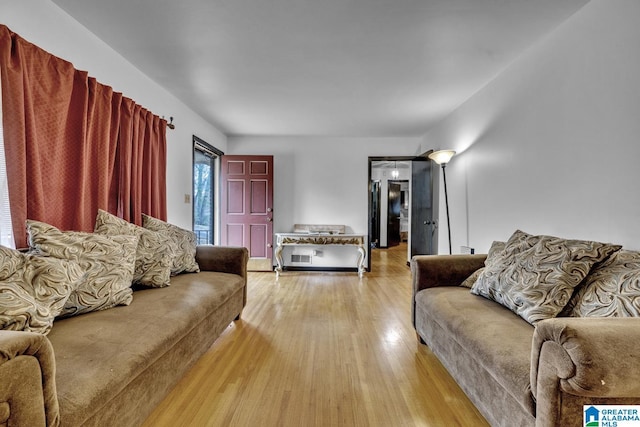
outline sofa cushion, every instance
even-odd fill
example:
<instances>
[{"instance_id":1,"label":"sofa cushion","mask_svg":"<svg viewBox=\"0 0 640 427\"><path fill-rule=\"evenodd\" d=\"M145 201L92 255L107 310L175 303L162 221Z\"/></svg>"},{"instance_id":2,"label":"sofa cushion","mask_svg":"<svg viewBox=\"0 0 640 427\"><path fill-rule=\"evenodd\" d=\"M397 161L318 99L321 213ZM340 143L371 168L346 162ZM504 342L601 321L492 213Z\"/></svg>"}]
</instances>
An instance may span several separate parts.
<instances>
[{"instance_id":1,"label":"sofa cushion","mask_svg":"<svg viewBox=\"0 0 640 427\"><path fill-rule=\"evenodd\" d=\"M72 292L63 309L61 316L68 316L106 309L119 305L128 305L132 299L131 285L134 271L136 248L138 240L137 236L106 236L94 233L67 231L62 231L51 225L36 221L27 220L28 239L31 251L37 254L77 262L86 273L78 288Z\"/></svg>"},{"instance_id":2,"label":"sofa cushion","mask_svg":"<svg viewBox=\"0 0 640 427\"><path fill-rule=\"evenodd\" d=\"M471 292L498 302L516 313L532 324L541 320L557 316L569 302L574 290L588 274L594 265L607 259L610 255L619 250L622 246L589 241L565 239L547 235L531 236L518 230L507 242L503 251L491 261L488 257L485 269L472 287Z\"/></svg>"},{"instance_id":3,"label":"sofa cushion","mask_svg":"<svg viewBox=\"0 0 640 427\"><path fill-rule=\"evenodd\" d=\"M593 270L586 279L584 285L572 299L573 307L569 315L575 317L635 317L640 316L640 252L621 250L613 255L601 265Z\"/></svg>"},{"instance_id":4,"label":"sofa cushion","mask_svg":"<svg viewBox=\"0 0 640 427\"><path fill-rule=\"evenodd\" d=\"M59 315L73 290L77 288L85 273L78 264L54 258L36 256L0 246L0 329L34 332L46 334L50 331L55 317Z\"/></svg>"},{"instance_id":5,"label":"sofa cushion","mask_svg":"<svg viewBox=\"0 0 640 427\"><path fill-rule=\"evenodd\" d=\"M132 282L143 286L158 287L169 286L172 266L172 253L171 240L166 234L135 225L105 211L99 209L96 219L95 232L109 236L122 235L133 235L139 237L136 253L135 268Z\"/></svg>"},{"instance_id":6,"label":"sofa cushion","mask_svg":"<svg viewBox=\"0 0 640 427\"><path fill-rule=\"evenodd\" d=\"M171 286L163 288L146 288L135 292L135 298L129 306L120 306L112 309L59 320L49 335L56 357L58 396L60 403L61 418L69 425L80 425L138 378L147 369L183 339L189 339L190 332L204 319L213 316L232 316L225 307L230 299L234 299L240 308L242 304L244 280L240 275L214 272L202 272L197 274L176 276L171 279ZM191 358L186 354L182 356L186 360Z\"/></svg>"},{"instance_id":7,"label":"sofa cushion","mask_svg":"<svg viewBox=\"0 0 640 427\"><path fill-rule=\"evenodd\" d=\"M531 415L535 415L534 405L530 385L530 362L532 339L534 328L528 323L506 308L490 300L471 294L468 289L454 286L445 286L425 289L416 294L416 311L428 316L429 320L437 323L440 328L444 330L447 336L465 350L463 357L467 363L473 363L487 372ZM457 378L456 373L452 372L453 377Z\"/></svg>"},{"instance_id":8,"label":"sofa cushion","mask_svg":"<svg viewBox=\"0 0 640 427\"><path fill-rule=\"evenodd\" d=\"M172 261L171 275L176 275L185 272L199 272L200 270L195 258L197 241L196 235L193 231L186 230L153 217L143 214L143 226L148 229L166 234L170 239L170 246Z\"/></svg>"}]
</instances>

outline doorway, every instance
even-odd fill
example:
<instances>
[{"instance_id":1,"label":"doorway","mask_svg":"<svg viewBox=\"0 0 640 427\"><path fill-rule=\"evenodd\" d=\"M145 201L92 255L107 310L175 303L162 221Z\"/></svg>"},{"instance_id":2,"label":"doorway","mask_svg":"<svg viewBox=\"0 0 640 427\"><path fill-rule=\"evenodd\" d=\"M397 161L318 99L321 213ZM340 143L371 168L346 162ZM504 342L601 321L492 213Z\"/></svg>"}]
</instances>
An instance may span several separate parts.
<instances>
[{"instance_id":1,"label":"doorway","mask_svg":"<svg viewBox=\"0 0 640 427\"><path fill-rule=\"evenodd\" d=\"M387 200L387 210L386 215L387 219L386 238L386 247L398 246L402 241L408 241L408 201L409 197L408 193L409 185L409 180L392 180L388 181Z\"/></svg>"},{"instance_id":2,"label":"doorway","mask_svg":"<svg viewBox=\"0 0 640 427\"><path fill-rule=\"evenodd\" d=\"M369 220L370 221L371 233L369 240L371 249L378 248L380 247L380 235L381 197L380 191L381 191L381 180L371 180L371 204Z\"/></svg>"},{"instance_id":3,"label":"doorway","mask_svg":"<svg viewBox=\"0 0 640 427\"><path fill-rule=\"evenodd\" d=\"M431 162L425 155L415 157L369 157L369 239L371 251L390 248L400 245L406 246L406 262L408 263L412 256L419 254L434 254L434 248L437 248L437 234L435 233L437 225L437 200L434 204L433 180ZM371 272L371 256L368 267Z\"/></svg>"},{"instance_id":4,"label":"doorway","mask_svg":"<svg viewBox=\"0 0 640 427\"><path fill-rule=\"evenodd\" d=\"M206 244L215 244L217 235L216 229L217 227L216 207L217 193L217 179L219 168L219 159L224 153L217 149L196 136L193 136L193 155L192 188L193 201L192 205L193 213L193 230L196 234L197 244L201 245Z\"/></svg>"},{"instance_id":5,"label":"doorway","mask_svg":"<svg viewBox=\"0 0 640 427\"><path fill-rule=\"evenodd\" d=\"M411 167L411 160L372 160L370 164L371 181L370 186L370 235L371 249L396 246L402 241L406 241L409 233L408 227L409 213Z\"/></svg>"}]
</instances>

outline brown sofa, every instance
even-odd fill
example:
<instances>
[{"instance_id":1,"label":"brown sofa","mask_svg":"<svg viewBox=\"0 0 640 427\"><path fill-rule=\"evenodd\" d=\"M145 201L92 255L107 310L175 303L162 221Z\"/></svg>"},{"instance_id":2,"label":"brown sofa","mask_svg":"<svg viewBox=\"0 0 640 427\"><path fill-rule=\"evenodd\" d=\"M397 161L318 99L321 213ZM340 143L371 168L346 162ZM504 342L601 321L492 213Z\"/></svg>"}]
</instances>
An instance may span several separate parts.
<instances>
[{"instance_id":1,"label":"brown sofa","mask_svg":"<svg viewBox=\"0 0 640 427\"><path fill-rule=\"evenodd\" d=\"M238 319L246 302L247 264L248 254L245 248L198 246L196 256L201 272L174 276L169 287L137 290L131 304L55 321L53 328L47 336L28 332L0 331L0 426L103 426L107 425L132 426L141 424L195 362L212 344L234 319Z\"/></svg>"},{"instance_id":2,"label":"brown sofa","mask_svg":"<svg viewBox=\"0 0 640 427\"><path fill-rule=\"evenodd\" d=\"M469 289L460 285L472 273L484 266L486 255L437 255L414 257L411 262L413 289L413 321L420 341L427 344L478 409L492 426L583 426L583 405L601 404L640 405L640 318L595 318L557 317L538 322L535 327L510 310L491 300L471 293Z\"/></svg>"}]
</instances>

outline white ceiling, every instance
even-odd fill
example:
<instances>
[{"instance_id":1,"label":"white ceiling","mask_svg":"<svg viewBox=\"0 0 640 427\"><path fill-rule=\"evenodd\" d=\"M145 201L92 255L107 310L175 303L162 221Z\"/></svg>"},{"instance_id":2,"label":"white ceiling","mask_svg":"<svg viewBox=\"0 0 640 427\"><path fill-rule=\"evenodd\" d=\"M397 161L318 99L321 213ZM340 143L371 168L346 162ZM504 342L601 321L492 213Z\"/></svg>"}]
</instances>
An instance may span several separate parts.
<instances>
[{"instance_id":1,"label":"white ceiling","mask_svg":"<svg viewBox=\"0 0 640 427\"><path fill-rule=\"evenodd\" d=\"M521 53L583 6L587 0L52 0L138 68L227 135L402 136L419 136L485 85Z\"/></svg>"}]
</instances>

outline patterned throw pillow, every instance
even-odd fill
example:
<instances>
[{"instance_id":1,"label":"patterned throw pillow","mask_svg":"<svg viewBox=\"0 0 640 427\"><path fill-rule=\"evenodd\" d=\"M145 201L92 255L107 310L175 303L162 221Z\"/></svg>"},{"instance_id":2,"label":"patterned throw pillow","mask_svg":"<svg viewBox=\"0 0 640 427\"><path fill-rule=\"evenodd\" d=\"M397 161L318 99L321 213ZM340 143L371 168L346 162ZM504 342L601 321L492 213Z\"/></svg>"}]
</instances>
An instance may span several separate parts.
<instances>
[{"instance_id":1,"label":"patterned throw pillow","mask_svg":"<svg viewBox=\"0 0 640 427\"><path fill-rule=\"evenodd\" d=\"M494 262L489 263L471 289L472 293L495 301L510 309L533 325L541 320L557 316L569 301L572 295L574 288L578 286L591 270L592 266L605 260L615 252L620 250L621 246L589 241L569 240L551 236L531 236L518 230L507 242L504 250Z\"/></svg>"},{"instance_id":2,"label":"patterned throw pillow","mask_svg":"<svg viewBox=\"0 0 640 427\"><path fill-rule=\"evenodd\" d=\"M485 261L485 265L492 262L501 254L505 247L506 242L494 241L491 246L488 252L487 257ZM473 273L466 279L462 282L460 286L464 287L471 288L485 268L484 266Z\"/></svg>"},{"instance_id":3,"label":"patterned throw pillow","mask_svg":"<svg viewBox=\"0 0 640 427\"><path fill-rule=\"evenodd\" d=\"M0 246L0 329L35 332L45 334L49 332L53 324L55 317L59 315L73 290L77 288L83 278L84 272L78 264L57 259L21 253L18 251Z\"/></svg>"},{"instance_id":4,"label":"patterned throw pillow","mask_svg":"<svg viewBox=\"0 0 640 427\"><path fill-rule=\"evenodd\" d=\"M199 272L200 270L195 258L197 241L195 233L165 222L147 215L143 214L143 226L147 229L163 233L170 237L172 252L172 265L171 274L174 275L186 272Z\"/></svg>"},{"instance_id":5,"label":"patterned throw pillow","mask_svg":"<svg viewBox=\"0 0 640 427\"><path fill-rule=\"evenodd\" d=\"M537 237L524 232L520 230L516 230L504 244L498 244L494 251L491 250L485 262L486 267L503 265L511 259L513 255L531 247L537 242Z\"/></svg>"},{"instance_id":6,"label":"patterned throw pillow","mask_svg":"<svg viewBox=\"0 0 640 427\"><path fill-rule=\"evenodd\" d=\"M170 285L170 279L172 263L170 239L162 233L153 231L128 222L103 210L99 210L96 220L95 229L97 233L109 236L122 235L133 235L139 237L136 253L136 258L133 282L144 286L155 287L164 287Z\"/></svg>"},{"instance_id":7,"label":"patterned throw pillow","mask_svg":"<svg viewBox=\"0 0 640 427\"><path fill-rule=\"evenodd\" d=\"M461 287L472 288L473 285L477 280L485 268L483 267L475 271L460 284Z\"/></svg>"},{"instance_id":8,"label":"patterned throw pillow","mask_svg":"<svg viewBox=\"0 0 640 427\"><path fill-rule=\"evenodd\" d=\"M573 317L640 317L640 252L621 250L590 273L587 277L584 285L572 300L576 303L569 315Z\"/></svg>"},{"instance_id":9,"label":"patterned throw pillow","mask_svg":"<svg viewBox=\"0 0 640 427\"><path fill-rule=\"evenodd\" d=\"M117 305L129 305L132 299L132 292L131 287L135 263L135 256L138 239L136 236L106 236L94 233L67 231L61 231L55 227L38 221L27 220L28 239L31 251L35 254L54 257L59 259L75 261L86 271L86 276L79 286L70 296L61 315L68 316L111 308Z\"/></svg>"}]
</instances>

